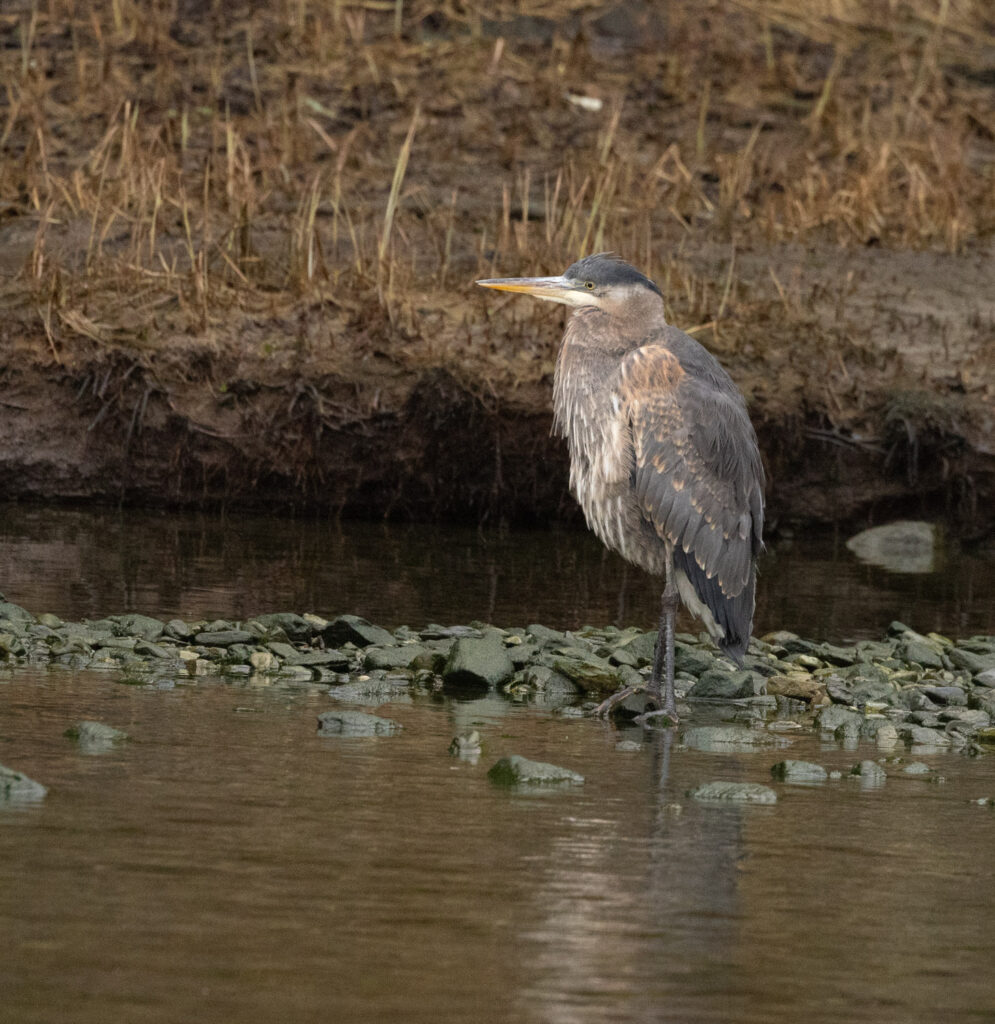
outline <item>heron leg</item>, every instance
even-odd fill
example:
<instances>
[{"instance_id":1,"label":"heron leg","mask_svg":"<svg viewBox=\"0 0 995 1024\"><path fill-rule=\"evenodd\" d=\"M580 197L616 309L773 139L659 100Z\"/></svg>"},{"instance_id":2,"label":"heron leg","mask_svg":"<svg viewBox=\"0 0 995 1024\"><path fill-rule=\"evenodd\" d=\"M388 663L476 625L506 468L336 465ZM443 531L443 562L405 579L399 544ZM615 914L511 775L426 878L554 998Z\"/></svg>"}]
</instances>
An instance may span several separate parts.
<instances>
[{"instance_id":1,"label":"heron leg","mask_svg":"<svg viewBox=\"0 0 995 1024\"><path fill-rule=\"evenodd\" d=\"M672 578L672 569L668 566L666 582L662 597L660 622L651 676L645 691L658 710L645 712L637 717L636 721L643 724L649 719L657 717L667 717L673 725L678 724L674 683L675 666L674 641L677 609L679 605L679 592ZM629 686L611 695L594 709L594 717L607 717L617 705L636 693L641 692L642 688Z\"/></svg>"},{"instance_id":2,"label":"heron leg","mask_svg":"<svg viewBox=\"0 0 995 1024\"><path fill-rule=\"evenodd\" d=\"M651 717L667 716L675 725L678 721L674 683L675 667L675 657L674 642L677 609L679 604L679 593L672 577L672 569L668 564L666 581L661 604L661 616L652 672L650 682L647 688L648 692L657 704L659 710L638 717L641 722Z\"/></svg>"}]
</instances>

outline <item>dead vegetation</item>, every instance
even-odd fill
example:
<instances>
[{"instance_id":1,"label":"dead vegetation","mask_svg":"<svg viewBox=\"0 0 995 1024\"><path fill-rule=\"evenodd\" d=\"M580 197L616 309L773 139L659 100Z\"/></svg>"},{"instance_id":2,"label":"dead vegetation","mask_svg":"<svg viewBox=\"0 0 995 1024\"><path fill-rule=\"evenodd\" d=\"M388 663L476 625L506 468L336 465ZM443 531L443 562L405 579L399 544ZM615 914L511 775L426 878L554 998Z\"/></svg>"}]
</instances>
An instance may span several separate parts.
<instances>
[{"instance_id":1,"label":"dead vegetation","mask_svg":"<svg viewBox=\"0 0 995 1024\"><path fill-rule=\"evenodd\" d=\"M560 270L584 252L614 249L648 270L663 286L673 319L720 350L770 417L814 413L850 427L854 416L842 403L863 341L826 319L840 301L770 254L794 246L836 253L865 248L983 254L995 227L995 28L984 0L712 0L655 5L634 0L614 7L570 0L439 3L428 0L244 0L11 0L0 12L0 299L10 311L6 331L43 339L48 359L63 366L121 348L147 366L190 344L228 353L239 374L265 380L287 370L365 380L389 367L421 373L440 367L485 402L507 403L549 375L556 332L555 312L487 300L472 293L475 276ZM991 353L977 339L992 327L982 311L976 334L975 391L992 390ZM843 383L821 399L827 369ZM798 369L778 349L790 337Z\"/></svg>"}]
</instances>

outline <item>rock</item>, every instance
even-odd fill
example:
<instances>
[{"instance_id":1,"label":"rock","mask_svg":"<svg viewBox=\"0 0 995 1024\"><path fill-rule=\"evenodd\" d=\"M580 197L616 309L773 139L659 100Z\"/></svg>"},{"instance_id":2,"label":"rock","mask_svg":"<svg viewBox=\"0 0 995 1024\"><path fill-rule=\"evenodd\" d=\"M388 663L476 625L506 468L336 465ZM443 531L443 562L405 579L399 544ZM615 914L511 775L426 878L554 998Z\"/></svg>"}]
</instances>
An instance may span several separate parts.
<instances>
[{"instance_id":1,"label":"rock","mask_svg":"<svg viewBox=\"0 0 995 1024\"><path fill-rule=\"evenodd\" d=\"M773 675L768 678L766 684L767 693L771 695L787 697L808 702L814 704L824 703L827 698L825 687L808 673L794 673Z\"/></svg>"},{"instance_id":2,"label":"rock","mask_svg":"<svg viewBox=\"0 0 995 1024\"><path fill-rule=\"evenodd\" d=\"M108 751L117 743L128 739L128 733L98 721L82 720L65 731L64 735L77 741L81 750L86 753L102 753Z\"/></svg>"},{"instance_id":3,"label":"rock","mask_svg":"<svg viewBox=\"0 0 995 1024\"><path fill-rule=\"evenodd\" d=\"M935 556L936 530L933 524L920 521L897 521L865 530L849 539L845 544L858 558L867 563L877 565L897 573L929 573L934 570Z\"/></svg>"},{"instance_id":4,"label":"rock","mask_svg":"<svg viewBox=\"0 0 995 1024\"><path fill-rule=\"evenodd\" d=\"M898 743L899 737L897 730L893 724L889 722L884 722L876 731L874 735L875 742L879 749L884 750L890 749Z\"/></svg>"},{"instance_id":5,"label":"rock","mask_svg":"<svg viewBox=\"0 0 995 1024\"><path fill-rule=\"evenodd\" d=\"M902 774L910 776L919 777L929 775L933 773L933 769L928 765L923 762L910 762L902 768Z\"/></svg>"},{"instance_id":6,"label":"rock","mask_svg":"<svg viewBox=\"0 0 995 1024\"><path fill-rule=\"evenodd\" d=\"M360 678L355 681L331 686L328 691L329 696L337 700L370 705L380 704L389 701L396 702L405 695L411 685L411 678L377 674L370 677Z\"/></svg>"},{"instance_id":7,"label":"rock","mask_svg":"<svg viewBox=\"0 0 995 1024\"><path fill-rule=\"evenodd\" d=\"M171 637L182 640L187 640L191 638L197 630L181 619L173 619L166 623L164 632Z\"/></svg>"},{"instance_id":8,"label":"rock","mask_svg":"<svg viewBox=\"0 0 995 1024\"><path fill-rule=\"evenodd\" d=\"M336 735L364 737L379 735L393 735L402 728L400 724L389 719L359 711L329 711L319 714L318 719L319 725L318 734L323 736Z\"/></svg>"},{"instance_id":9,"label":"rock","mask_svg":"<svg viewBox=\"0 0 995 1024\"><path fill-rule=\"evenodd\" d=\"M856 651L852 648L844 648L827 643L823 643L818 646L815 652L816 656L828 664L839 667L848 667L854 665L858 659Z\"/></svg>"},{"instance_id":10,"label":"rock","mask_svg":"<svg viewBox=\"0 0 995 1024\"><path fill-rule=\"evenodd\" d=\"M517 755L511 755L496 762L488 772L488 778L497 785L514 786L578 785L584 782L583 776L571 770L548 763L533 761Z\"/></svg>"},{"instance_id":11,"label":"rock","mask_svg":"<svg viewBox=\"0 0 995 1024\"><path fill-rule=\"evenodd\" d=\"M757 674L744 670L730 672L717 668L712 668L704 672L688 693L688 699L737 699L755 696L764 691L765 679Z\"/></svg>"},{"instance_id":12,"label":"rock","mask_svg":"<svg viewBox=\"0 0 995 1024\"><path fill-rule=\"evenodd\" d=\"M455 736L449 746L449 754L454 757L476 763L482 751L480 734L476 729L466 733Z\"/></svg>"},{"instance_id":13,"label":"rock","mask_svg":"<svg viewBox=\"0 0 995 1024\"><path fill-rule=\"evenodd\" d=\"M967 695L964 689L958 686L926 686L921 689L932 701L943 705L966 706L968 701Z\"/></svg>"},{"instance_id":14,"label":"rock","mask_svg":"<svg viewBox=\"0 0 995 1024\"><path fill-rule=\"evenodd\" d=\"M824 782L828 777L828 773L823 767L815 763L798 760L784 760L772 766L771 772L774 777L789 783L803 783Z\"/></svg>"},{"instance_id":15,"label":"rock","mask_svg":"<svg viewBox=\"0 0 995 1024\"><path fill-rule=\"evenodd\" d=\"M897 654L903 661L920 665L924 668L942 670L945 666L941 655L924 641L907 641L899 645Z\"/></svg>"},{"instance_id":16,"label":"rock","mask_svg":"<svg viewBox=\"0 0 995 1024\"><path fill-rule=\"evenodd\" d=\"M479 638L459 638L454 642L442 673L444 686L451 689L485 689L500 685L510 679L515 671L514 664L500 640L493 635Z\"/></svg>"},{"instance_id":17,"label":"rock","mask_svg":"<svg viewBox=\"0 0 995 1024\"><path fill-rule=\"evenodd\" d=\"M676 642L675 647L675 673L684 673L698 678L715 664L717 658L712 652L698 647Z\"/></svg>"},{"instance_id":18,"label":"rock","mask_svg":"<svg viewBox=\"0 0 995 1024\"><path fill-rule=\"evenodd\" d=\"M296 613L288 612L276 612L256 616L250 621L272 636L275 632L278 636L281 630L287 638L297 641L309 641L316 631L311 621Z\"/></svg>"},{"instance_id":19,"label":"rock","mask_svg":"<svg viewBox=\"0 0 995 1024\"><path fill-rule=\"evenodd\" d=\"M642 744L633 740L621 740L616 743L614 748L616 752L637 752L642 750Z\"/></svg>"},{"instance_id":20,"label":"rock","mask_svg":"<svg viewBox=\"0 0 995 1024\"><path fill-rule=\"evenodd\" d=\"M429 653L427 647L417 644L406 644L406 645L386 647L372 646L367 647L364 654L363 664L368 670L409 668L416 660ZM340 663L344 661L343 668L348 667L348 659L340 655Z\"/></svg>"},{"instance_id":21,"label":"rock","mask_svg":"<svg viewBox=\"0 0 995 1024\"><path fill-rule=\"evenodd\" d=\"M791 741L781 735L766 730L731 726L699 726L686 729L681 736L681 744L689 748L709 752L748 752L787 747Z\"/></svg>"},{"instance_id":22,"label":"rock","mask_svg":"<svg viewBox=\"0 0 995 1024\"><path fill-rule=\"evenodd\" d=\"M270 651L253 651L249 657L249 663L253 670L263 674L277 671L279 667L279 663L276 656Z\"/></svg>"},{"instance_id":23,"label":"rock","mask_svg":"<svg viewBox=\"0 0 995 1024\"><path fill-rule=\"evenodd\" d=\"M114 632L120 635L139 637L144 640L153 642L159 639L165 630L165 625L161 620L137 613L129 613L117 617Z\"/></svg>"},{"instance_id":24,"label":"rock","mask_svg":"<svg viewBox=\"0 0 995 1024\"><path fill-rule=\"evenodd\" d=\"M341 615L330 622L322 634L326 644L335 647L350 643L363 648L373 645L381 647L389 647L397 644L393 634L381 627L371 624L367 620L355 615Z\"/></svg>"},{"instance_id":25,"label":"rock","mask_svg":"<svg viewBox=\"0 0 995 1024\"><path fill-rule=\"evenodd\" d=\"M531 624L526 629L526 633L532 637L540 646L555 646L563 643L565 634L560 631L554 630L539 624Z\"/></svg>"},{"instance_id":26,"label":"rock","mask_svg":"<svg viewBox=\"0 0 995 1024\"><path fill-rule=\"evenodd\" d=\"M850 771L851 775L860 777L862 787L877 787L883 785L887 778L886 772L877 762L870 760L864 760L852 766Z\"/></svg>"},{"instance_id":27,"label":"rock","mask_svg":"<svg viewBox=\"0 0 995 1024\"><path fill-rule=\"evenodd\" d=\"M701 784L686 792L689 797L699 801L708 802L712 801L769 804L777 803L777 793L772 789L759 783L714 781Z\"/></svg>"},{"instance_id":28,"label":"rock","mask_svg":"<svg viewBox=\"0 0 995 1024\"><path fill-rule=\"evenodd\" d=\"M36 621L35 616L22 607L14 603L5 601L0 601L0 619L6 619L16 623L32 623Z\"/></svg>"},{"instance_id":29,"label":"rock","mask_svg":"<svg viewBox=\"0 0 995 1024\"><path fill-rule=\"evenodd\" d=\"M43 799L47 793L47 788L23 774L0 764L0 802L18 803L35 801Z\"/></svg>"},{"instance_id":30,"label":"rock","mask_svg":"<svg viewBox=\"0 0 995 1024\"><path fill-rule=\"evenodd\" d=\"M981 653L966 650L960 647L950 647L947 653L951 663L957 668L966 669L974 675L979 675L995 669L995 654Z\"/></svg>"},{"instance_id":31,"label":"rock","mask_svg":"<svg viewBox=\"0 0 995 1024\"><path fill-rule=\"evenodd\" d=\"M576 694L578 689L575 683L568 677L547 666L539 665L528 667L517 672L508 686L509 693L524 690L541 693L557 697Z\"/></svg>"},{"instance_id":32,"label":"rock","mask_svg":"<svg viewBox=\"0 0 995 1024\"><path fill-rule=\"evenodd\" d=\"M902 723L897 726L898 735L910 746L934 747L948 747L952 744L950 738L943 732L917 725Z\"/></svg>"},{"instance_id":33,"label":"rock","mask_svg":"<svg viewBox=\"0 0 995 1024\"><path fill-rule=\"evenodd\" d=\"M974 676L973 682L976 686L980 686L988 688L995 688L995 668L991 668L983 671Z\"/></svg>"},{"instance_id":34,"label":"rock","mask_svg":"<svg viewBox=\"0 0 995 1024\"><path fill-rule=\"evenodd\" d=\"M194 638L195 642L202 645L221 646L227 647L234 644L243 644L252 642L258 639L254 634L245 630L235 629L216 631L206 631L197 633Z\"/></svg>"},{"instance_id":35,"label":"rock","mask_svg":"<svg viewBox=\"0 0 995 1024\"><path fill-rule=\"evenodd\" d=\"M542 656L543 663L569 679L578 687L587 692L600 692L618 689L621 683L621 667L614 666L605 659L578 647L563 647Z\"/></svg>"},{"instance_id":36,"label":"rock","mask_svg":"<svg viewBox=\"0 0 995 1024\"><path fill-rule=\"evenodd\" d=\"M613 651L612 656L620 664L629 664L638 669L652 664L655 654L655 648L658 634L654 632L637 633Z\"/></svg>"},{"instance_id":37,"label":"rock","mask_svg":"<svg viewBox=\"0 0 995 1024\"><path fill-rule=\"evenodd\" d=\"M350 662L348 656L342 652L334 649L300 651L285 661L289 665L311 667L323 667L335 672L345 671L349 668Z\"/></svg>"},{"instance_id":38,"label":"rock","mask_svg":"<svg viewBox=\"0 0 995 1024\"><path fill-rule=\"evenodd\" d=\"M834 733L839 727L850 723L859 731L863 718L859 712L846 708L839 704L830 704L821 709L816 718L816 723L821 732L828 733Z\"/></svg>"}]
</instances>

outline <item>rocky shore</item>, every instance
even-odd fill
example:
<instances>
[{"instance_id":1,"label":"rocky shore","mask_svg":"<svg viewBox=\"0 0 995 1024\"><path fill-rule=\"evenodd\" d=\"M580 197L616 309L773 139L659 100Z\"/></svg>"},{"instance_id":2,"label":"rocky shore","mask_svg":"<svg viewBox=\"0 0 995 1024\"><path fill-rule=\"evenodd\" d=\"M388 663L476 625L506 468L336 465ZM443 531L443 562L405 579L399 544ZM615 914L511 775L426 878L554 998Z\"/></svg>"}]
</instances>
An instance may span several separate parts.
<instances>
[{"instance_id":1,"label":"rocky shore","mask_svg":"<svg viewBox=\"0 0 995 1024\"><path fill-rule=\"evenodd\" d=\"M211 675L289 685L327 685L330 698L348 705L375 706L411 689L466 698L496 691L513 700L539 704L561 715L584 716L604 694L647 678L657 635L637 629L589 628L564 633L536 624L506 630L482 623L388 630L349 614L327 619L314 614L272 613L241 621L163 621L140 614L124 614L91 621L69 622L4 601L0 603L0 663L114 672L123 683L168 685L193 676ZM775 744L785 710L791 713L793 727L810 726L850 747L871 739L883 750L898 745L976 752L995 740L995 636L977 636L955 640L933 633L924 636L895 621L884 638L845 646L815 642L784 631L754 639L741 667L720 656L705 636L679 635L676 647L677 688L685 722L693 722L695 702L730 702L737 717L768 727L755 733ZM745 742L706 728L688 728L683 742L705 748ZM638 696L621 707L621 715L641 713L644 703Z\"/></svg>"}]
</instances>

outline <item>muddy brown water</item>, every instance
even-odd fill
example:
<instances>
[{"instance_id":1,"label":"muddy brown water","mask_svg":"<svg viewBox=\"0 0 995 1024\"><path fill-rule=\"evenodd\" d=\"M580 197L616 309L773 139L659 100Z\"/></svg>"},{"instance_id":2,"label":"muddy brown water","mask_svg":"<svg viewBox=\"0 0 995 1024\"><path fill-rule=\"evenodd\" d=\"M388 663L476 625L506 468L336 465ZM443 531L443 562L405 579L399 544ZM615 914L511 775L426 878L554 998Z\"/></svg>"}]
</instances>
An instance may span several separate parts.
<instances>
[{"instance_id":1,"label":"muddy brown water","mask_svg":"<svg viewBox=\"0 0 995 1024\"><path fill-rule=\"evenodd\" d=\"M495 697L469 702L415 696L380 709L405 727L399 735L366 740L316 736L316 715L333 706L323 686L253 685L200 676L151 687L124 686L109 673L0 669L0 759L50 787L44 802L0 810L0 1022L56 1021L515 1021L914 1022L991 1020L995 1010L993 898L995 882L995 811L975 801L995 797L995 758L917 752L946 782L891 775L880 789L846 778L807 788L770 782L769 766L785 755L845 770L875 748L846 751L799 733L785 752L714 754L685 749L661 735L568 719ZM489 618L506 625L537 620L555 625L653 618L656 596L577 535L496 535L231 519L225 525L203 519L14 509L3 521L3 589L9 599L71 618L135 608L159 616L244 615L263 609L358 611L387 624ZM983 560L931 578L895 580L854 565L839 546L804 555L798 542L765 566L761 629L782 625L833 640L881 634L892 616L950 633L991 629L991 592L983 587ZM554 762L583 773L585 785L543 794L508 792L489 783L486 769L508 752ZM696 804L686 790L709 779L767 782L779 792L774 807ZM82 717L127 729L132 740L101 755L86 755L61 733ZM446 755L451 736L472 727L484 736L484 754L474 765ZM722 710L694 708L696 725L722 716ZM616 750L619 738L638 741L638 750Z\"/></svg>"}]
</instances>

